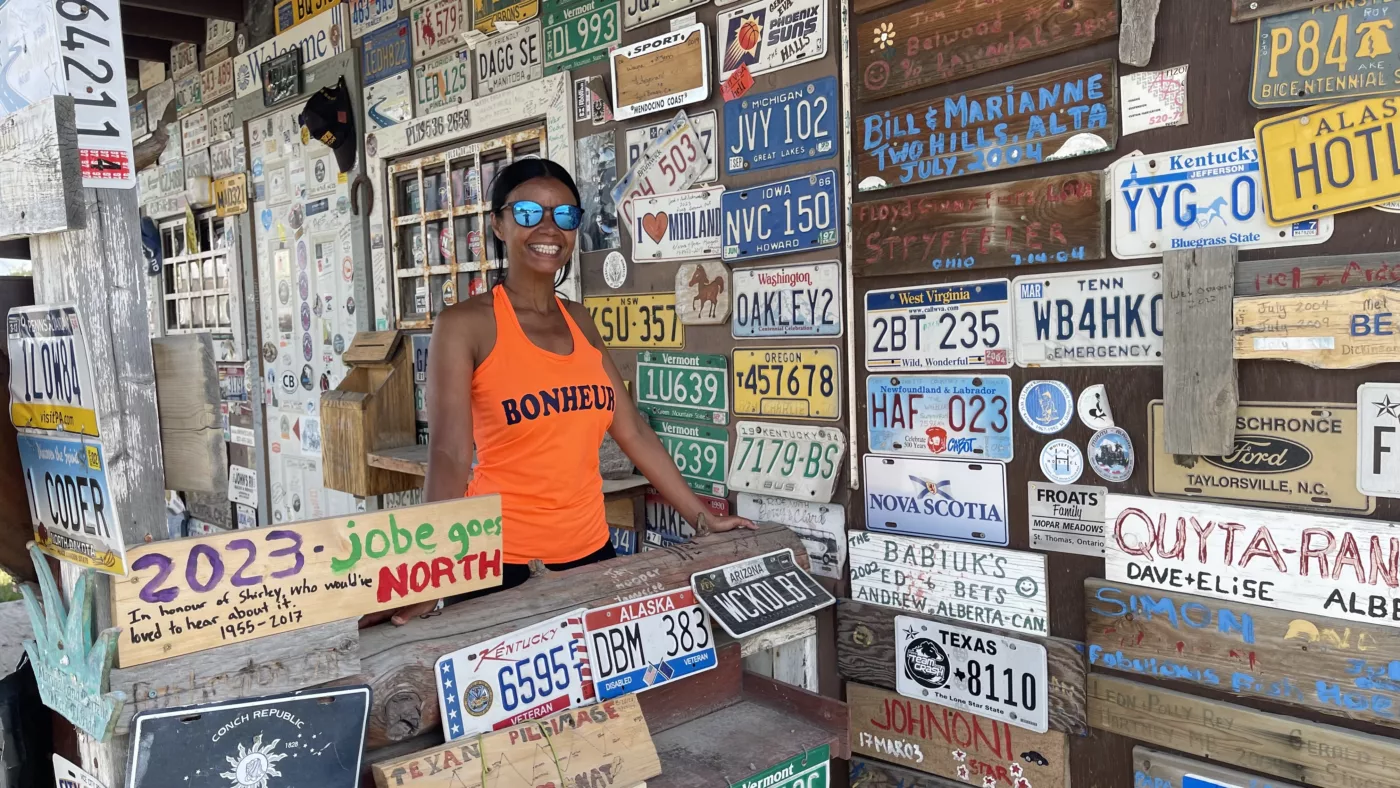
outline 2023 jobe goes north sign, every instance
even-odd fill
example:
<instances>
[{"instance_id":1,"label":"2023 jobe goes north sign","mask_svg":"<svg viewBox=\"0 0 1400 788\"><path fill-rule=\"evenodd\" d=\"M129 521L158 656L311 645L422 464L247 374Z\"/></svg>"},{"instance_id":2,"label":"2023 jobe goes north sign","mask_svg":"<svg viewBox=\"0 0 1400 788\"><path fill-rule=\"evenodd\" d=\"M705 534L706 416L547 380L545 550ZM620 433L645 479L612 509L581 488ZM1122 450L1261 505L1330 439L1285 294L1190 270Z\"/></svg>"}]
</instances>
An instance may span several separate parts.
<instances>
[{"instance_id":1,"label":"2023 jobe goes north sign","mask_svg":"<svg viewBox=\"0 0 1400 788\"><path fill-rule=\"evenodd\" d=\"M488 495L399 509L143 545L130 551L130 575L113 586L113 620L122 627L117 654L124 667L423 601L501 585L501 545L500 496Z\"/></svg>"}]
</instances>

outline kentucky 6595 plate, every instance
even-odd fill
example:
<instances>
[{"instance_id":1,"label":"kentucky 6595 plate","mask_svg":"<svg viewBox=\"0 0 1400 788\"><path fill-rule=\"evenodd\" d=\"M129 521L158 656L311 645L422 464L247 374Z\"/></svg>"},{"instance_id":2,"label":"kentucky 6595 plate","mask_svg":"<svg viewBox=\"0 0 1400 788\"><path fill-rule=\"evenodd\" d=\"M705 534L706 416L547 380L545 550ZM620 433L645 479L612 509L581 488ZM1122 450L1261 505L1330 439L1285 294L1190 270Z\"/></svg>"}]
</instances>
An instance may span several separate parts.
<instances>
[{"instance_id":1,"label":"kentucky 6595 plate","mask_svg":"<svg viewBox=\"0 0 1400 788\"><path fill-rule=\"evenodd\" d=\"M846 445L845 436L840 429L766 422L741 421L736 424L736 440L733 463L729 470L728 483L735 490L825 503L830 502Z\"/></svg>"},{"instance_id":2,"label":"kentucky 6595 plate","mask_svg":"<svg viewBox=\"0 0 1400 788\"><path fill-rule=\"evenodd\" d=\"M999 375L945 375L912 374L895 377L873 376L867 378L869 445L872 452L926 456L940 456L1007 461L1013 458L1012 429L1014 410L1010 405L1012 386L1010 377Z\"/></svg>"},{"instance_id":3,"label":"kentucky 6595 plate","mask_svg":"<svg viewBox=\"0 0 1400 788\"><path fill-rule=\"evenodd\" d=\"M725 189L722 185L700 189L632 198L630 233L633 241L633 263L674 260L683 260L718 257L721 243L721 196Z\"/></svg>"},{"instance_id":4,"label":"kentucky 6595 plate","mask_svg":"<svg viewBox=\"0 0 1400 788\"><path fill-rule=\"evenodd\" d=\"M709 618L688 587L592 610L584 616L598 699L604 700L632 692L640 692L672 679L676 679L717 667L717 654Z\"/></svg>"},{"instance_id":5,"label":"kentucky 6595 plate","mask_svg":"<svg viewBox=\"0 0 1400 788\"><path fill-rule=\"evenodd\" d=\"M826 0L760 0L717 13L715 24L720 64L720 81L724 83L734 71L745 65L753 76L820 59L825 55L828 24Z\"/></svg>"},{"instance_id":6,"label":"kentucky 6595 plate","mask_svg":"<svg viewBox=\"0 0 1400 788\"><path fill-rule=\"evenodd\" d=\"M726 191L722 198L724 229L724 260L739 260L835 246L839 235L838 225L842 211L838 192L836 171L832 169L739 190Z\"/></svg>"},{"instance_id":7,"label":"kentucky 6595 plate","mask_svg":"<svg viewBox=\"0 0 1400 788\"><path fill-rule=\"evenodd\" d=\"M731 317L731 335L736 338L841 336L842 282L840 263L832 261L781 266L752 267L732 270L731 279L734 293Z\"/></svg>"},{"instance_id":8,"label":"kentucky 6595 plate","mask_svg":"<svg viewBox=\"0 0 1400 788\"><path fill-rule=\"evenodd\" d=\"M1044 273L1019 277L1013 281L1013 312L1015 316L1015 360L1019 366L1100 366L1161 365L1163 347L1163 288L1161 264L1096 270L1070 273Z\"/></svg>"},{"instance_id":9,"label":"kentucky 6595 plate","mask_svg":"<svg viewBox=\"0 0 1400 788\"><path fill-rule=\"evenodd\" d=\"M865 297L865 324L866 368L871 371L953 369L1005 368L1012 366L1013 322L1009 299L1009 279L992 279L937 286L921 286L869 291Z\"/></svg>"},{"instance_id":10,"label":"kentucky 6595 plate","mask_svg":"<svg viewBox=\"0 0 1400 788\"><path fill-rule=\"evenodd\" d=\"M864 460L867 529L995 545L1006 545L1008 541L1005 465L997 462L968 462L959 460L865 455Z\"/></svg>"},{"instance_id":11,"label":"kentucky 6595 plate","mask_svg":"<svg viewBox=\"0 0 1400 788\"><path fill-rule=\"evenodd\" d=\"M896 689L903 696L927 700L1043 733L1048 730L1048 651L1040 644L908 616L895 616L896 644Z\"/></svg>"},{"instance_id":12,"label":"kentucky 6595 plate","mask_svg":"<svg viewBox=\"0 0 1400 788\"><path fill-rule=\"evenodd\" d=\"M778 90L758 94L750 93L739 99L725 102L725 169L727 174L756 171L801 162L829 158L836 155L837 117L837 82L834 75L795 84Z\"/></svg>"}]
</instances>

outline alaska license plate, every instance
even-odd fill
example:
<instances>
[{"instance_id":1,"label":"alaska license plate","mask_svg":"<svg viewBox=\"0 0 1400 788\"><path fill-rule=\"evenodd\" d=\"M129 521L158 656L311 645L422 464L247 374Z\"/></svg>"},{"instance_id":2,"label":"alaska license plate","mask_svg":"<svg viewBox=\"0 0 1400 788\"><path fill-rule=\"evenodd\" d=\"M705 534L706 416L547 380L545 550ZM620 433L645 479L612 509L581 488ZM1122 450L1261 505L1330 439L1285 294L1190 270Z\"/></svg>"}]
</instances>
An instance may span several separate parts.
<instances>
[{"instance_id":1,"label":"alaska license plate","mask_svg":"<svg viewBox=\"0 0 1400 788\"><path fill-rule=\"evenodd\" d=\"M729 457L728 434L726 428L695 423L669 421L652 417L651 424L682 476L693 491L715 496L726 496L728 492L725 483Z\"/></svg>"},{"instance_id":2,"label":"alaska license plate","mask_svg":"<svg viewBox=\"0 0 1400 788\"><path fill-rule=\"evenodd\" d=\"M788 347L734 348L735 414L785 418L836 420L840 417L841 397L839 350L834 346L822 347Z\"/></svg>"},{"instance_id":3,"label":"alaska license plate","mask_svg":"<svg viewBox=\"0 0 1400 788\"><path fill-rule=\"evenodd\" d=\"M737 100L725 102L725 169L727 174L755 171L836 156L837 120L837 79L830 76L759 94L750 93Z\"/></svg>"},{"instance_id":4,"label":"alaska license plate","mask_svg":"<svg viewBox=\"0 0 1400 788\"><path fill-rule=\"evenodd\" d=\"M842 276L840 263L833 261L782 266L751 267L732 270L731 280L734 293L731 317L731 335L736 338L789 337L836 337L842 334Z\"/></svg>"},{"instance_id":5,"label":"alaska license plate","mask_svg":"<svg viewBox=\"0 0 1400 788\"><path fill-rule=\"evenodd\" d=\"M866 526L872 530L994 545L1008 545L1006 482L1006 465L995 462L968 462L960 460L865 455L863 464L865 480Z\"/></svg>"},{"instance_id":6,"label":"alaska license plate","mask_svg":"<svg viewBox=\"0 0 1400 788\"><path fill-rule=\"evenodd\" d=\"M729 483L735 490L824 503L830 502L847 443L843 433L839 429L801 425L793 425L764 422L737 422L736 427L736 442L733 463L729 472Z\"/></svg>"},{"instance_id":7,"label":"alaska license plate","mask_svg":"<svg viewBox=\"0 0 1400 788\"><path fill-rule=\"evenodd\" d=\"M723 260L741 260L835 246L838 241L838 223L843 212L838 193L836 171L831 169L745 189L726 191L722 198L724 229Z\"/></svg>"},{"instance_id":8,"label":"alaska license plate","mask_svg":"<svg viewBox=\"0 0 1400 788\"><path fill-rule=\"evenodd\" d=\"M698 135L707 165L699 171L695 179L696 183L712 183L718 179L718 153L715 147L717 123L717 111L711 110L690 115L689 120L694 130ZM634 165L648 146L664 136L670 121L661 121L625 131L628 170Z\"/></svg>"},{"instance_id":9,"label":"alaska license plate","mask_svg":"<svg viewBox=\"0 0 1400 788\"><path fill-rule=\"evenodd\" d=\"M676 318L674 293L584 297L584 303L607 346L611 348L680 348L684 346L685 326Z\"/></svg>"},{"instance_id":10,"label":"alaska license plate","mask_svg":"<svg viewBox=\"0 0 1400 788\"><path fill-rule=\"evenodd\" d=\"M636 377L637 406L649 414L663 417L702 421L722 425L729 422L728 364L725 356L718 354L698 354L644 351L638 354Z\"/></svg>"},{"instance_id":11,"label":"alaska license plate","mask_svg":"<svg viewBox=\"0 0 1400 788\"><path fill-rule=\"evenodd\" d=\"M721 82L727 81L733 72L744 66L752 77L821 59L826 54L828 29L827 14L828 3L824 0L759 0L717 13L715 21Z\"/></svg>"},{"instance_id":12,"label":"alaska license plate","mask_svg":"<svg viewBox=\"0 0 1400 788\"><path fill-rule=\"evenodd\" d=\"M549 75L557 72L570 70L606 59L610 49L619 44L621 31L618 0L584 0L580 2L548 4L543 20L545 74Z\"/></svg>"},{"instance_id":13,"label":"alaska license plate","mask_svg":"<svg viewBox=\"0 0 1400 788\"><path fill-rule=\"evenodd\" d=\"M1262 120L1253 128L1260 151L1262 182L1260 193L1271 223L1299 225L1312 221L1331 221L1329 214L1370 206L1400 198L1400 146L1395 133L1396 96L1353 100L1345 103L1310 107Z\"/></svg>"},{"instance_id":14,"label":"alaska license plate","mask_svg":"<svg viewBox=\"0 0 1400 788\"><path fill-rule=\"evenodd\" d=\"M1009 280L993 279L938 286L922 286L868 291L865 297L865 328L866 368L871 371L953 369L1005 368L1012 366L1013 323L1009 300Z\"/></svg>"},{"instance_id":15,"label":"alaska license plate","mask_svg":"<svg viewBox=\"0 0 1400 788\"><path fill-rule=\"evenodd\" d=\"M910 374L896 377L870 376L867 380L867 414L869 447L871 452L923 456L940 456L1008 461L1013 458L1012 427L1015 409L1010 406L1012 387L1010 378L1002 375L946 375Z\"/></svg>"},{"instance_id":16,"label":"alaska license plate","mask_svg":"<svg viewBox=\"0 0 1400 788\"><path fill-rule=\"evenodd\" d=\"M1042 644L909 616L895 616L896 641L895 656L897 692L907 697L923 699L1042 733L1048 730L1049 691L1047 650Z\"/></svg>"},{"instance_id":17,"label":"alaska license plate","mask_svg":"<svg viewBox=\"0 0 1400 788\"><path fill-rule=\"evenodd\" d=\"M471 64L471 49L464 48L432 59L415 67L415 88L419 114L425 115L446 107L464 103L472 99Z\"/></svg>"},{"instance_id":18,"label":"alaska license plate","mask_svg":"<svg viewBox=\"0 0 1400 788\"><path fill-rule=\"evenodd\" d=\"M691 589L683 588L591 610L585 616L594 685L599 701L649 689L659 684L714 668L719 664L709 617L697 602Z\"/></svg>"},{"instance_id":19,"label":"alaska license plate","mask_svg":"<svg viewBox=\"0 0 1400 788\"><path fill-rule=\"evenodd\" d=\"M1100 366L1161 365L1163 348L1163 288L1161 264L1123 268L1103 269L1072 273L1050 273L1017 277L1012 284L1015 325L1015 360L1019 366Z\"/></svg>"}]
</instances>

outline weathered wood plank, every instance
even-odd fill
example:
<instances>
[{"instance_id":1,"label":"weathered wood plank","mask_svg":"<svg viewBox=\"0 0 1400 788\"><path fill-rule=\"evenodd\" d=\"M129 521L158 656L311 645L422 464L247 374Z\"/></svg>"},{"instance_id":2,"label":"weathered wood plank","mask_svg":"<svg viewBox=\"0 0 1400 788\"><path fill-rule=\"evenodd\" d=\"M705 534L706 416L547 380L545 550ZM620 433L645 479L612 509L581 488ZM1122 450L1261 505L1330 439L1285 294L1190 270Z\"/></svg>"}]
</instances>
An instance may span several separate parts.
<instances>
[{"instance_id":1,"label":"weathered wood plank","mask_svg":"<svg viewBox=\"0 0 1400 788\"><path fill-rule=\"evenodd\" d=\"M832 758L840 757L838 734L775 706L746 699L653 737L661 763L661 776L648 780L650 788L695 788L699 786L724 786L741 784L746 777L805 751L829 744Z\"/></svg>"},{"instance_id":2,"label":"weathered wood plank","mask_svg":"<svg viewBox=\"0 0 1400 788\"><path fill-rule=\"evenodd\" d=\"M1231 0L1231 22L1243 22L1322 5L1332 0Z\"/></svg>"},{"instance_id":3,"label":"weathered wood plank","mask_svg":"<svg viewBox=\"0 0 1400 788\"><path fill-rule=\"evenodd\" d=\"M1378 252L1368 254L1323 256L1285 259L1236 261L1234 296L1277 295L1332 291L1365 286L1392 286L1400 284L1400 252Z\"/></svg>"},{"instance_id":4,"label":"weathered wood plank","mask_svg":"<svg viewBox=\"0 0 1400 788\"><path fill-rule=\"evenodd\" d=\"M850 761L849 775L851 788L964 788L967 783L953 781L933 775L921 773L862 757L852 757Z\"/></svg>"},{"instance_id":5,"label":"weathered wood plank","mask_svg":"<svg viewBox=\"0 0 1400 788\"><path fill-rule=\"evenodd\" d=\"M740 640L742 657L749 657L817 634L816 615L809 615L749 636ZM722 643L732 641L732 637L720 630L715 633L717 642Z\"/></svg>"},{"instance_id":6,"label":"weathered wood plank","mask_svg":"<svg viewBox=\"0 0 1400 788\"><path fill-rule=\"evenodd\" d=\"M1238 401L1238 380L1230 338L1236 247L1226 246L1164 252L1164 317L1163 392L1165 421L1164 446L1172 454L1220 456L1229 453L1234 443L1235 414Z\"/></svg>"},{"instance_id":7,"label":"weathered wood plank","mask_svg":"<svg viewBox=\"0 0 1400 788\"><path fill-rule=\"evenodd\" d=\"M1379 788L1395 785L1395 775L1400 772L1400 741L1268 713L1093 672L1089 678L1089 719L1094 727L1161 746L1323 788Z\"/></svg>"},{"instance_id":8,"label":"weathered wood plank","mask_svg":"<svg viewBox=\"0 0 1400 788\"><path fill-rule=\"evenodd\" d=\"M1182 778L1187 774L1208 778L1227 785L1248 786L1252 788L1299 788L1294 784L1272 779L1263 778L1172 754L1139 746L1133 748L1134 764L1134 784L1143 788L1183 788Z\"/></svg>"},{"instance_id":9,"label":"weathered wood plank","mask_svg":"<svg viewBox=\"0 0 1400 788\"><path fill-rule=\"evenodd\" d=\"M1146 66L1150 60L1155 40L1157 17L1161 0L1121 0L1121 13L1119 51L1119 60L1124 63L1140 67Z\"/></svg>"},{"instance_id":10,"label":"weathered wood plank","mask_svg":"<svg viewBox=\"0 0 1400 788\"><path fill-rule=\"evenodd\" d=\"M836 609L838 670L844 678L896 691L895 637L896 633L895 620L899 611L840 598ZM1043 645L1047 652L1049 681L1049 722L1051 728L1081 736L1087 735L1086 667L1083 644L1061 638L1006 633L993 628L929 617L928 618L983 632L1006 635Z\"/></svg>"},{"instance_id":11,"label":"weathered wood plank","mask_svg":"<svg viewBox=\"0 0 1400 788\"><path fill-rule=\"evenodd\" d=\"M1235 359L1277 359L1322 369L1356 369L1400 360L1400 340L1396 340L1396 322L1393 315L1400 298L1400 289L1373 287L1338 292L1234 298L1233 353Z\"/></svg>"},{"instance_id":12,"label":"weathered wood plank","mask_svg":"<svg viewBox=\"0 0 1400 788\"><path fill-rule=\"evenodd\" d=\"M205 332L162 337L152 340L166 489L228 494L228 459L219 418L220 392L211 336Z\"/></svg>"},{"instance_id":13,"label":"weathered wood plank","mask_svg":"<svg viewBox=\"0 0 1400 788\"><path fill-rule=\"evenodd\" d=\"M0 239L81 229L86 225L73 98L65 95L51 97L0 119Z\"/></svg>"}]
</instances>

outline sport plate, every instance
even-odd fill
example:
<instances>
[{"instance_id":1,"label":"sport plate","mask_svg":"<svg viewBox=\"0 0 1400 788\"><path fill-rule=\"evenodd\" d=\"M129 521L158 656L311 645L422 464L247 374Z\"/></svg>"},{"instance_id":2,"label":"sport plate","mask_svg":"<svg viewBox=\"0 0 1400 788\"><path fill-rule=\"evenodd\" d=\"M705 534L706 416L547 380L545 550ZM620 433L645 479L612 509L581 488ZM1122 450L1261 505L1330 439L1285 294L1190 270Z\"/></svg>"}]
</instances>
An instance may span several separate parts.
<instances>
[{"instance_id":1,"label":"sport plate","mask_svg":"<svg viewBox=\"0 0 1400 788\"><path fill-rule=\"evenodd\" d=\"M840 356L836 346L822 347L784 347L734 348L735 414L785 418L836 420L841 416Z\"/></svg>"},{"instance_id":2,"label":"sport plate","mask_svg":"<svg viewBox=\"0 0 1400 788\"><path fill-rule=\"evenodd\" d=\"M940 286L923 286L868 291L865 297L865 332L866 366L867 370L1000 369L1012 366L1013 323L1009 300L1009 279L991 279Z\"/></svg>"},{"instance_id":3,"label":"sport plate","mask_svg":"<svg viewBox=\"0 0 1400 788\"><path fill-rule=\"evenodd\" d=\"M978 376L913 374L896 377L872 376L867 379L869 447L872 452L921 456L941 456L1008 461L1013 458L1012 426L1015 412L1010 405L1012 386L1010 377L999 375Z\"/></svg>"},{"instance_id":4,"label":"sport plate","mask_svg":"<svg viewBox=\"0 0 1400 788\"><path fill-rule=\"evenodd\" d=\"M692 490L714 496L726 496L725 476L729 461L728 433L725 428L700 424L669 421L652 417L651 423L667 452Z\"/></svg>"},{"instance_id":5,"label":"sport plate","mask_svg":"<svg viewBox=\"0 0 1400 788\"><path fill-rule=\"evenodd\" d=\"M868 529L994 545L1008 545L1006 482L1006 465L994 462L967 462L958 460L866 455L864 459L866 523Z\"/></svg>"},{"instance_id":6,"label":"sport plate","mask_svg":"<svg viewBox=\"0 0 1400 788\"><path fill-rule=\"evenodd\" d=\"M895 616L896 642L896 689L903 696L927 700L1042 733L1048 730L1048 673L1046 648L1040 644L908 616Z\"/></svg>"},{"instance_id":7,"label":"sport plate","mask_svg":"<svg viewBox=\"0 0 1400 788\"><path fill-rule=\"evenodd\" d=\"M728 366L726 356L719 354L697 354L644 351L638 354L636 380L637 403L639 408L654 416L701 421L723 425L729 422Z\"/></svg>"},{"instance_id":8,"label":"sport plate","mask_svg":"<svg viewBox=\"0 0 1400 788\"><path fill-rule=\"evenodd\" d=\"M696 601L692 589L684 588L588 611L585 620L594 685L600 701L632 692L640 692L665 682L717 667L717 654L708 616Z\"/></svg>"},{"instance_id":9,"label":"sport plate","mask_svg":"<svg viewBox=\"0 0 1400 788\"><path fill-rule=\"evenodd\" d=\"M737 338L793 337L834 337L842 334L842 276L839 262L834 261L781 266L753 267L733 270L731 277L734 294L731 321L731 335Z\"/></svg>"},{"instance_id":10,"label":"sport plate","mask_svg":"<svg viewBox=\"0 0 1400 788\"><path fill-rule=\"evenodd\" d=\"M619 0L582 0L582 2L560 3L547 2L543 19L545 75L570 70L606 59L609 50L620 43Z\"/></svg>"},{"instance_id":11,"label":"sport plate","mask_svg":"<svg viewBox=\"0 0 1400 788\"><path fill-rule=\"evenodd\" d=\"M684 346L685 327L676 317L674 293L595 296L584 298L584 303L608 348L680 348Z\"/></svg>"},{"instance_id":12,"label":"sport plate","mask_svg":"<svg viewBox=\"0 0 1400 788\"><path fill-rule=\"evenodd\" d=\"M732 637L741 638L795 619L835 603L835 598L795 562L793 551L789 548L693 574L690 580L697 599Z\"/></svg>"},{"instance_id":13,"label":"sport plate","mask_svg":"<svg viewBox=\"0 0 1400 788\"><path fill-rule=\"evenodd\" d=\"M828 158L836 155L837 117L837 79L832 76L800 83L774 91L758 94L748 94L737 100L725 102L725 174L757 171L802 162Z\"/></svg>"},{"instance_id":14,"label":"sport plate","mask_svg":"<svg viewBox=\"0 0 1400 788\"><path fill-rule=\"evenodd\" d=\"M760 0L719 12L715 20L720 76L722 83L741 67L745 66L753 77L821 59L826 53L828 3L823 0Z\"/></svg>"},{"instance_id":15,"label":"sport plate","mask_svg":"<svg viewBox=\"0 0 1400 788\"><path fill-rule=\"evenodd\" d=\"M618 47L611 52L610 59L615 119L623 120L663 110L674 110L685 105L706 100L710 93L709 51L705 24L693 24L662 35Z\"/></svg>"},{"instance_id":16,"label":"sport plate","mask_svg":"<svg viewBox=\"0 0 1400 788\"><path fill-rule=\"evenodd\" d=\"M1163 288L1161 264L1070 273L1047 273L1017 277L1012 284L1016 363L1021 367L1161 365L1163 348Z\"/></svg>"},{"instance_id":17,"label":"sport plate","mask_svg":"<svg viewBox=\"0 0 1400 788\"><path fill-rule=\"evenodd\" d=\"M1324 6L1261 18L1256 22L1253 72L1250 102L1257 107L1323 104L1351 98L1395 92L1394 74L1400 73L1400 53L1394 47L1393 20L1388 12L1369 4L1331 3Z\"/></svg>"},{"instance_id":18,"label":"sport plate","mask_svg":"<svg viewBox=\"0 0 1400 788\"><path fill-rule=\"evenodd\" d=\"M668 260L686 260L718 257L720 249L720 226L722 185L708 188L633 198L630 214L634 217L628 228L633 241L633 262L638 263Z\"/></svg>"},{"instance_id":19,"label":"sport plate","mask_svg":"<svg viewBox=\"0 0 1400 788\"><path fill-rule=\"evenodd\" d=\"M847 443L844 435L839 429L810 426L747 421L736 423L736 440L733 463L729 470L729 484L735 490L824 503L830 502Z\"/></svg>"},{"instance_id":20,"label":"sport plate","mask_svg":"<svg viewBox=\"0 0 1400 788\"><path fill-rule=\"evenodd\" d=\"M723 260L741 260L835 246L839 237L838 224L843 213L837 186L837 171L830 169L815 173L739 190L726 191L722 198L724 230Z\"/></svg>"}]
</instances>

